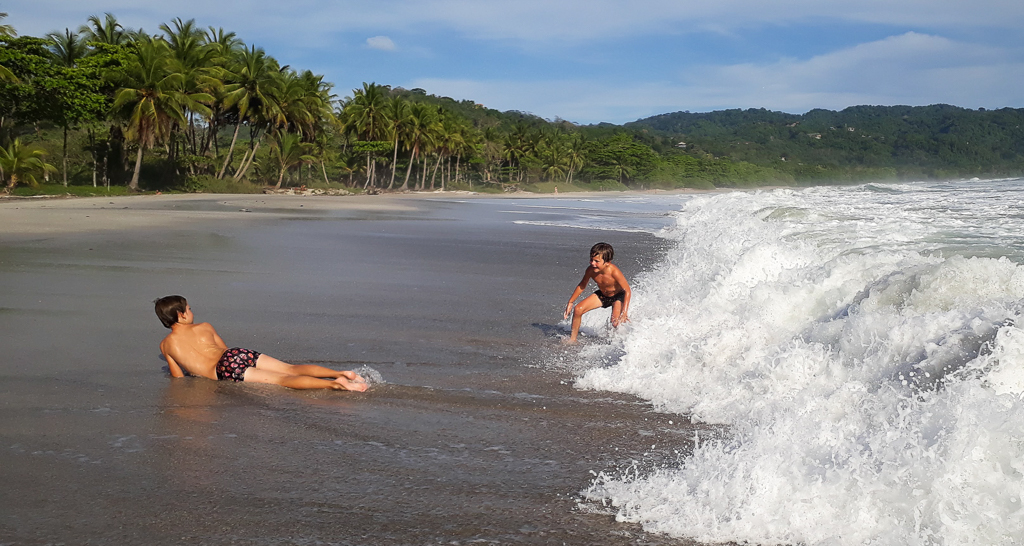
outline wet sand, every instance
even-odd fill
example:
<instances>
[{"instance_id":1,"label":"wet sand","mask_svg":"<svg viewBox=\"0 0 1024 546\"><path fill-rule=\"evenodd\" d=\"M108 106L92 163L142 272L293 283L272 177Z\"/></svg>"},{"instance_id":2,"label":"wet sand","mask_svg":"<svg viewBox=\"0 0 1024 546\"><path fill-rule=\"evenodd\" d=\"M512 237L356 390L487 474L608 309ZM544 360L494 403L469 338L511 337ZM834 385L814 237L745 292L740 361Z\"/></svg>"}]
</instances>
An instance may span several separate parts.
<instances>
[{"instance_id":1,"label":"wet sand","mask_svg":"<svg viewBox=\"0 0 1024 546\"><path fill-rule=\"evenodd\" d=\"M596 472L671 462L692 445L694 426L658 413L630 397L572 389L572 371L546 363L574 358L554 335L566 299L586 264L586 249L600 239L615 244L618 264L629 277L658 261L662 242L650 235L512 224L503 201L446 197L155 196L105 199L0 201L0 324L5 342L0 367L0 537L2 544L97 543L206 544L688 544L616 522L610 512L578 502ZM345 370L369 366L387 381L366 393L300 392L269 386L169 378L157 347L165 332L152 312L152 299L172 293L187 296L199 321L210 321L229 345L249 347L293 363L316 363Z\"/></svg>"}]
</instances>

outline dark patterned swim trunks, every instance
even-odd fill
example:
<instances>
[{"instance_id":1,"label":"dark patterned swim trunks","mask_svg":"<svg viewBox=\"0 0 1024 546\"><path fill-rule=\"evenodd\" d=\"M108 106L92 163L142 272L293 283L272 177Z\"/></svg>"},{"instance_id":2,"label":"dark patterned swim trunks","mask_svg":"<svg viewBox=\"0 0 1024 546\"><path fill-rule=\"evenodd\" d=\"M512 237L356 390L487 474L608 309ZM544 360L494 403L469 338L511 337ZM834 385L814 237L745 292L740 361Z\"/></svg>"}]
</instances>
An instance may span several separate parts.
<instances>
[{"instance_id":1,"label":"dark patterned swim trunks","mask_svg":"<svg viewBox=\"0 0 1024 546\"><path fill-rule=\"evenodd\" d=\"M261 353L242 348L232 348L226 350L219 360L216 366L216 375L219 380L224 380L243 381L245 370L251 367L255 367L258 359Z\"/></svg>"},{"instance_id":2,"label":"dark patterned swim trunks","mask_svg":"<svg viewBox=\"0 0 1024 546\"><path fill-rule=\"evenodd\" d=\"M624 302L625 296L625 292L626 291L622 290L611 296L606 296L599 290L594 292L599 298L602 304L602 308L606 308L612 306L615 301Z\"/></svg>"}]
</instances>

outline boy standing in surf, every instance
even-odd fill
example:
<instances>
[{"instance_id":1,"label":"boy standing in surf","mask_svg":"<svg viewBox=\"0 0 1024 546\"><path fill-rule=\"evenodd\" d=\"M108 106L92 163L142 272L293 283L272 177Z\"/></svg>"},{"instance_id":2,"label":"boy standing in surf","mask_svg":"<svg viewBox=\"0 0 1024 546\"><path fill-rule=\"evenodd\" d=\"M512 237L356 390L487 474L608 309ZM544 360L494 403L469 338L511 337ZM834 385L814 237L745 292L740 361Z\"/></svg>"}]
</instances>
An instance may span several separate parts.
<instances>
[{"instance_id":1,"label":"boy standing in surf","mask_svg":"<svg viewBox=\"0 0 1024 546\"><path fill-rule=\"evenodd\" d=\"M195 324L193 312L184 297L175 295L161 298L155 301L155 311L162 324L172 331L161 343L160 349L167 362L171 375L176 378L183 377L185 373L214 380L226 380L276 384L295 389L324 389L364 391L368 388L363 378L351 371L339 371L315 365L291 365L264 354L241 348L229 349L209 323Z\"/></svg>"},{"instance_id":2,"label":"boy standing in surf","mask_svg":"<svg viewBox=\"0 0 1024 546\"><path fill-rule=\"evenodd\" d=\"M566 306L563 318L568 319L572 313L572 325L569 343L576 343L582 315L599 307L603 308L612 307L611 322L614 327L629 321L628 310L631 294L630 286L619 268L611 263L614 253L612 246L604 242L593 245L590 252L590 264L582 279L573 292ZM574 302L586 288L590 280L594 281L599 289L574 306Z\"/></svg>"}]
</instances>

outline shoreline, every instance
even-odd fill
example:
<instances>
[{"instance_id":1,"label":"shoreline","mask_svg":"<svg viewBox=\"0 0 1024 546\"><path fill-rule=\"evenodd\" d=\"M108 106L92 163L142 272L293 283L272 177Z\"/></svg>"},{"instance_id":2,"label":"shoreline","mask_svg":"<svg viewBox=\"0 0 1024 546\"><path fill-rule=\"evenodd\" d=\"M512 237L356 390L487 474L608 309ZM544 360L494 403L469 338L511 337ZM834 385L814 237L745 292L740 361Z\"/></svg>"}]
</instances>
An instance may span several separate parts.
<instances>
[{"instance_id":1,"label":"shoreline","mask_svg":"<svg viewBox=\"0 0 1024 546\"><path fill-rule=\"evenodd\" d=\"M715 190L695 190L686 192L648 190L613 194L604 192L584 192L560 194L482 194L466 192L441 192L343 196L262 194L175 194L102 197L38 198L11 198L0 200L0 222L5 225L4 236L23 236L112 231L127 229L159 229L183 221L225 221L229 220L278 219L300 214L304 215L337 213L362 214L414 213L422 208L416 202L435 199L560 199L708 193Z\"/></svg>"},{"instance_id":2,"label":"shoreline","mask_svg":"<svg viewBox=\"0 0 1024 546\"><path fill-rule=\"evenodd\" d=\"M113 231L127 229L156 229L170 226L183 220L200 221L244 220L291 217L295 214L335 213L362 214L412 213L422 209L416 202L434 199L588 199L667 195L691 195L778 189L774 187L759 188L699 190L695 189L663 190L633 190L621 192L569 192L554 194L524 192L492 194L463 191L448 191L389 193L373 195L231 194L200 193L190 194L148 194L106 197L57 196L49 197L0 197L0 222L5 225L4 236L24 236Z\"/></svg>"}]
</instances>

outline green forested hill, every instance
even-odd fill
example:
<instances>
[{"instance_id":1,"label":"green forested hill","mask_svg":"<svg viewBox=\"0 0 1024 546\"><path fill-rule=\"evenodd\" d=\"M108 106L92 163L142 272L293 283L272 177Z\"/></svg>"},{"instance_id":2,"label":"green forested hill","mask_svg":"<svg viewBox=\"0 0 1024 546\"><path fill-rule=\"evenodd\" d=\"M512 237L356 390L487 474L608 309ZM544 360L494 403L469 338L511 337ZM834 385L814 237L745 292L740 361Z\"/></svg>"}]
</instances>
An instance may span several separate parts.
<instances>
[{"instance_id":1,"label":"green forested hill","mask_svg":"<svg viewBox=\"0 0 1024 546\"><path fill-rule=\"evenodd\" d=\"M974 110L941 104L921 107L899 106L858 106L836 111L818 109L799 115L758 109L717 111L706 113L679 112L646 118L627 125L673 136L684 142L688 153L706 152L712 155L780 169L802 179L821 177L855 178L888 175L904 178L921 176L937 178L980 175L1020 175L1024 170L1024 109Z\"/></svg>"}]
</instances>

